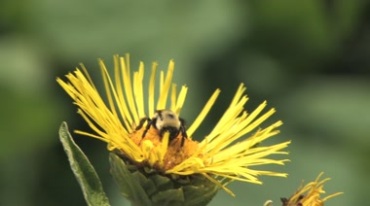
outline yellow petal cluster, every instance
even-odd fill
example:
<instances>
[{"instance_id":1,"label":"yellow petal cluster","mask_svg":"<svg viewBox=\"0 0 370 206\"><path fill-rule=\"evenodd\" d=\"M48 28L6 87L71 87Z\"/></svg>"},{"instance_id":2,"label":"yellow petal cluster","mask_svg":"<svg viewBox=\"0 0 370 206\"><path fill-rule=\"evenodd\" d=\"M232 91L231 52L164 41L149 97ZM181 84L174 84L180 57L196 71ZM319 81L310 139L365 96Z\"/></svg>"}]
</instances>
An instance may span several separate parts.
<instances>
[{"instance_id":1,"label":"yellow petal cluster","mask_svg":"<svg viewBox=\"0 0 370 206\"><path fill-rule=\"evenodd\" d=\"M282 150L287 147L290 141L272 145L264 146L263 141L279 133L278 127L283 124L280 120L264 128L260 128L261 123L267 120L275 111L273 108L264 113L266 102L261 103L254 111L248 113L244 107L248 99L245 93L246 88L242 83L238 89L228 108L215 126L201 142L193 141L192 137L212 107L220 93L219 88L214 92L194 121L186 130L188 136L183 147L179 144L180 135L170 142L168 132L162 138L152 126L143 138L143 129L135 129L142 118L154 116L155 110L170 109L179 116L184 104L188 88L184 86L177 92L177 85L172 82L174 67L174 62L170 60L167 72L161 71L157 72L158 64L152 63L151 72L147 80L144 75L144 63L140 61L139 68L133 73L130 68L129 56L122 57L117 55L114 58L114 74L112 79L102 59L99 63L104 85L105 97L100 94L88 73L86 68L82 65L73 72L66 75L67 81L57 77L57 81L74 101L78 108L78 112L95 133L86 132L77 130L76 133L99 139L106 142L110 151L117 150L134 163L145 164L167 174L187 175L202 174L210 180L232 194L226 187L229 182L235 180L260 184L259 176L264 175L284 177L288 174L278 172L259 170L255 167L262 165L274 164L283 165L288 159L271 159L271 155L288 153Z\"/></svg>"},{"instance_id":2,"label":"yellow petal cluster","mask_svg":"<svg viewBox=\"0 0 370 206\"><path fill-rule=\"evenodd\" d=\"M323 198L320 196L326 192L323 188L325 183L330 180L330 178L326 178L322 180L320 180L320 179L323 174L324 173L320 173L316 179L315 181L310 182L305 185L300 187L294 195L288 200L283 201L283 205L286 206L296 206L300 205L309 206L323 206L325 201L329 199L339 195L343 193L342 192L338 192L327 196Z\"/></svg>"}]
</instances>

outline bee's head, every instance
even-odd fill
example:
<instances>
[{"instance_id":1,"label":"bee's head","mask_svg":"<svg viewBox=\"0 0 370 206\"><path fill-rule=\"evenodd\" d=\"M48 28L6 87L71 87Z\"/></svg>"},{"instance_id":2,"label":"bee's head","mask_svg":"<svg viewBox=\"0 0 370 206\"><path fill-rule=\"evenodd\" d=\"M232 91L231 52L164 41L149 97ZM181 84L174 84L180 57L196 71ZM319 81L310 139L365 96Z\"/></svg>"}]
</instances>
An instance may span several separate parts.
<instances>
[{"instance_id":1,"label":"bee's head","mask_svg":"<svg viewBox=\"0 0 370 206\"><path fill-rule=\"evenodd\" d=\"M178 130L181 126L181 122L180 119L177 114L170 110L165 109L167 110L157 110L154 116L155 122L154 126L159 130L163 129L164 128L173 128Z\"/></svg>"}]
</instances>

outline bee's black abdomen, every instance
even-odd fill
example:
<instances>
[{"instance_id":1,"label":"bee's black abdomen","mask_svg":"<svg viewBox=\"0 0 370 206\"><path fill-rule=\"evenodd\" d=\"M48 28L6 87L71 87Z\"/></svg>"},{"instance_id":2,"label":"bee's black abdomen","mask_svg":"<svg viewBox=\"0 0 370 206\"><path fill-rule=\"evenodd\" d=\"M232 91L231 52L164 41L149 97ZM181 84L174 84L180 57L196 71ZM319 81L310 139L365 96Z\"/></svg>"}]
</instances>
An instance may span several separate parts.
<instances>
[{"instance_id":1,"label":"bee's black abdomen","mask_svg":"<svg viewBox=\"0 0 370 206\"><path fill-rule=\"evenodd\" d=\"M174 127L165 127L160 130L160 135L162 138L165 132L169 132L170 135L169 138L170 141L174 139L178 136L179 132L180 131L176 128Z\"/></svg>"}]
</instances>

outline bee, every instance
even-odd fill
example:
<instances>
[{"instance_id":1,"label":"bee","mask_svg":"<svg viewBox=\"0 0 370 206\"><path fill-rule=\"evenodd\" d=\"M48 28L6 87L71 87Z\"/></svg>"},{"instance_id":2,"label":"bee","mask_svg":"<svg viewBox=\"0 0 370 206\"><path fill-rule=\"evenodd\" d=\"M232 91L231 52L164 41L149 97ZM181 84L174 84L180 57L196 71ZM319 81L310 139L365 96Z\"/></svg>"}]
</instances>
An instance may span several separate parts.
<instances>
[{"instance_id":1,"label":"bee","mask_svg":"<svg viewBox=\"0 0 370 206\"><path fill-rule=\"evenodd\" d=\"M174 139L181 133L182 137L181 142L181 148L184 144L185 140L187 137L185 125L185 120L181 118L172 111L168 109L165 109L161 110L156 110L156 111L152 118L147 117L140 120L139 124L136 128L136 130L141 129L145 122L148 122L142 136L143 139L151 126L158 130L160 136L162 137L165 132L169 132L169 142L170 142Z\"/></svg>"},{"instance_id":2,"label":"bee","mask_svg":"<svg viewBox=\"0 0 370 206\"><path fill-rule=\"evenodd\" d=\"M299 197L298 197L296 202L291 206L303 206L303 203L302 205L301 201L304 197L304 195L299 195ZM283 206L288 206L288 204L290 205L292 204L289 204L289 199L285 198L280 198L280 199L283 204Z\"/></svg>"}]
</instances>

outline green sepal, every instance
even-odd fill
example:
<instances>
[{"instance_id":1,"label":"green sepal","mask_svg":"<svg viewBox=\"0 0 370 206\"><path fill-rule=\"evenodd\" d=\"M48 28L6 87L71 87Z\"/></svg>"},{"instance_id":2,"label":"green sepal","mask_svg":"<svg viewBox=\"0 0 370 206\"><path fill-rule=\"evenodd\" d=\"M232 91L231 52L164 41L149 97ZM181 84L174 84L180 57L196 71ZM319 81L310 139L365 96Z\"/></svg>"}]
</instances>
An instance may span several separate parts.
<instances>
[{"instance_id":1,"label":"green sepal","mask_svg":"<svg viewBox=\"0 0 370 206\"><path fill-rule=\"evenodd\" d=\"M100 180L94 168L86 156L83 152L74 141L68 130L67 123L63 122L60 127L59 132L59 137L65 151L68 157L70 164L72 170L82 190L84 197L86 201L89 206L110 206L109 201L104 191Z\"/></svg>"},{"instance_id":2,"label":"green sepal","mask_svg":"<svg viewBox=\"0 0 370 206\"><path fill-rule=\"evenodd\" d=\"M126 164L115 154L111 153L110 155L111 171L113 177L118 184L121 192L124 196L130 200L133 206L143 206L147 205L148 206L152 205L150 200L147 194L143 188L151 188L155 186L148 180L145 176L138 172L131 172ZM148 189L153 192L156 189Z\"/></svg>"},{"instance_id":3,"label":"green sepal","mask_svg":"<svg viewBox=\"0 0 370 206\"><path fill-rule=\"evenodd\" d=\"M173 176L166 175L147 167L135 165L125 158L112 152L110 155L111 172L120 189L122 194L130 200L134 206L196 206L203 206L209 203L218 191L218 187L203 176L201 175L179 176L171 175Z\"/></svg>"}]
</instances>

